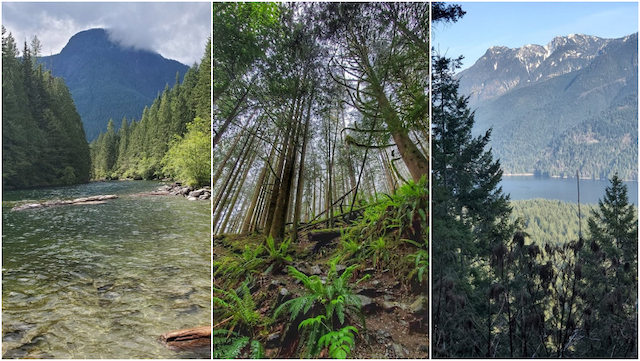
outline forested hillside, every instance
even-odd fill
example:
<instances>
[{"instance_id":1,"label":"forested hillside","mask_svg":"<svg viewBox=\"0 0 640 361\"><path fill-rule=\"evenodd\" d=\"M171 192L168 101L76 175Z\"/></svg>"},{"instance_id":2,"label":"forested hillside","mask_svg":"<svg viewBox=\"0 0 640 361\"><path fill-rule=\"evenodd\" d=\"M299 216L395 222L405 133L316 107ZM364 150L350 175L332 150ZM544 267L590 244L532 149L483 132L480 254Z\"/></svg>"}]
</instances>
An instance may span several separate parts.
<instances>
[{"instance_id":1,"label":"forested hillside","mask_svg":"<svg viewBox=\"0 0 640 361\"><path fill-rule=\"evenodd\" d=\"M173 87L166 86L150 107L145 107L140 120L122 118L118 131L113 119L109 120L106 132L100 134L91 144L92 179L116 179L123 178L142 179L171 178L196 186L210 184L211 154L211 42L209 39L200 65L189 69L181 84L177 75Z\"/></svg>"},{"instance_id":2,"label":"forested hillside","mask_svg":"<svg viewBox=\"0 0 640 361\"><path fill-rule=\"evenodd\" d=\"M2 180L4 189L23 188L27 187L74 184L88 181L90 169L89 149L81 120L64 80L53 76L36 62L40 45L35 41L30 48L25 44L21 54L11 34L3 27L2 33Z\"/></svg>"},{"instance_id":3,"label":"forested hillside","mask_svg":"<svg viewBox=\"0 0 640 361\"><path fill-rule=\"evenodd\" d=\"M59 54L41 56L38 60L47 70L51 70L55 76L63 77L70 91L83 122L88 142L94 141L100 132L105 132L108 120L112 118L118 121L124 117L130 118L139 117L143 109L151 104L167 83L171 83L178 72L183 79L189 67L174 60L166 59L159 54L145 50L123 47L110 39L108 30L99 28L81 31L70 38L66 45Z\"/></svg>"},{"instance_id":4,"label":"forested hillside","mask_svg":"<svg viewBox=\"0 0 640 361\"><path fill-rule=\"evenodd\" d=\"M638 176L637 161L638 117L637 94L638 84L637 33L618 39L604 39L583 35L558 36L546 46L530 45L517 49L493 47L471 67L460 73L461 93L470 96L470 107L476 111L476 130L478 134L493 127L491 146L507 173L533 173L553 176L570 177L579 169L581 176L602 179L610 178L616 173L625 180L636 180Z\"/></svg>"},{"instance_id":5,"label":"forested hillside","mask_svg":"<svg viewBox=\"0 0 640 361\"><path fill-rule=\"evenodd\" d=\"M562 245L578 238L581 226L583 238L587 236L587 220L592 211L597 208L591 204L581 204L580 209L581 218L579 222L578 212L578 203L569 203L555 200L539 199L532 200L520 200L510 202L513 209L511 214L513 221L517 218L522 219L522 229L528 236L528 242L532 242L540 246L547 244L555 246Z\"/></svg>"},{"instance_id":6,"label":"forested hillside","mask_svg":"<svg viewBox=\"0 0 640 361\"><path fill-rule=\"evenodd\" d=\"M214 236L214 357L228 358L249 356L275 358L318 357L347 358L424 357L428 355L428 255L429 95L429 3L214 3L213 102L214 136L213 214ZM379 305L386 302L386 313Z\"/></svg>"}]
</instances>

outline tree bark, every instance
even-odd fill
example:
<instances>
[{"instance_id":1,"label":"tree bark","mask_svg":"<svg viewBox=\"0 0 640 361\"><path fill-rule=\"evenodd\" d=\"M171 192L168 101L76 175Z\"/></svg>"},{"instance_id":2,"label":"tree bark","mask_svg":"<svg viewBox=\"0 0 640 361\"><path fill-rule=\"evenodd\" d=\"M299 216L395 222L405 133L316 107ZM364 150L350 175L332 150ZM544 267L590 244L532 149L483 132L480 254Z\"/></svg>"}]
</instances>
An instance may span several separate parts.
<instances>
[{"instance_id":1,"label":"tree bark","mask_svg":"<svg viewBox=\"0 0 640 361\"><path fill-rule=\"evenodd\" d=\"M396 144L398 150L414 181L418 182L423 175L428 176L430 171L428 161L409 137L407 129L404 128L396 110L393 108L383 88L374 71L363 43L358 46L357 52L363 65L364 70L367 76L367 82L371 85L371 89L376 100L383 118Z\"/></svg>"}]
</instances>

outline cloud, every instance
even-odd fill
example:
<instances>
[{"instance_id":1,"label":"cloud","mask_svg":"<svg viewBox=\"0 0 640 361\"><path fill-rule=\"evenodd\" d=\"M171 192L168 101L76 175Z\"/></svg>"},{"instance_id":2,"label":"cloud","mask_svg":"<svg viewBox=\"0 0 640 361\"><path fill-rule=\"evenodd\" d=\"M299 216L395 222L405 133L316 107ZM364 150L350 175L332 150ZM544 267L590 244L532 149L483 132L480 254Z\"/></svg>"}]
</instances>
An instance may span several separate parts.
<instances>
[{"instance_id":1,"label":"cloud","mask_svg":"<svg viewBox=\"0 0 640 361\"><path fill-rule=\"evenodd\" d=\"M30 42L34 35L38 36L43 46L44 55L59 53L70 37L82 30L101 27L108 29L112 40L124 46L158 52L165 57L177 60L188 65L199 62L203 54L206 41L211 34L211 2L187 3L90 3L11 3L3 2L2 7L2 23L13 35L21 49L24 41Z\"/></svg>"}]
</instances>

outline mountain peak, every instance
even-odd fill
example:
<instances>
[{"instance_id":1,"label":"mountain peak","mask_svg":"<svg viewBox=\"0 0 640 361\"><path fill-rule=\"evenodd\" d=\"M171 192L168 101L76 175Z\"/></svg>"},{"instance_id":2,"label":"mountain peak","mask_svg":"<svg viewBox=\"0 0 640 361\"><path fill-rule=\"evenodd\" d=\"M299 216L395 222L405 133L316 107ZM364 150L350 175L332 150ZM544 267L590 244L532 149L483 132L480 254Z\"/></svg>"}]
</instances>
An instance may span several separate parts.
<instances>
[{"instance_id":1,"label":"mountain peak","mask_svg":"<svg viewBox=\"0 0 640 361\"><path fill-rule=\"evenodd\" d=\"M174 60L166 59L156 52L137 49L130 46L123 46L112 37L109 29L96 28L82 31L72 36L59 54L42 57L37 60L52 71L53 75L63 77L70 91L83 122L87 139L90 141L96 138L100 132L105 130L109 119L119 120L124 117L128 119L139 118L145 106L151 105L156 97L167 85L175 82L177 72L183 78L189 67Z\"/></svg>"},{"instance_id":2,"label":"mountain peak","mask_svg":"<svg viewBox=\"0 0 640 361\"><path fill-rule=\"evenodd\" d=\"M80 51L86 51L89 49L107 49L118 46L110 41L108 33L106 29L98 28L94 28L78 32L72 36L60 53L68 53Z\"/></svg>"},{"instance_id":3,"label":"mountain peak","mask_svg":"<svg viewBox=\"0 0 640 361\"><path fill-rule=\"evenodd\" d=\"M502 46L492 46L487 51L473 66L460 73L460 88L462 92L470 95L470 103L496 97L512 89L542 80L548 79L580 69L588 65L613 39L605 39L594 36L579 34L572 34L565 36L556 36L545 46L533 44L525 45L519 48L510 48Z\"/></svg>"}]
</instances>

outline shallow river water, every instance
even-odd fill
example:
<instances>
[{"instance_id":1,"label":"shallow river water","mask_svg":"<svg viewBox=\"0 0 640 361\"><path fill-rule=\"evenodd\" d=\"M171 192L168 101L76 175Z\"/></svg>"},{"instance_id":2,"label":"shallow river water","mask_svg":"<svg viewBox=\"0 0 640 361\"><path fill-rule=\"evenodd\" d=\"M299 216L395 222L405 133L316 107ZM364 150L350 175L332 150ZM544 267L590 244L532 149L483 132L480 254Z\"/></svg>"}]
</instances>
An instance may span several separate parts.
<instances>
[{"instance_id":1,"label":"shallow river water","mask_svg":"<svg viewBox=\"0 0 640 361\"><path fill-rule=\"evenodd\" d=\"M169 350L158 342L159 335L169 331L211 324L211 266L210 201L189 201L179 196L134 196L135 193L155 190L161 182L138 181L132 182L118 181L3 193L2 252L2 358L105 358L109 359L138 358L210 358L210 350L195 352L178 352ZM67 199L100 194L115 194L120 197L102 204L86 205L71 205L11 212L12 205L52 199Z\"/></svg>"}]
</instances>

